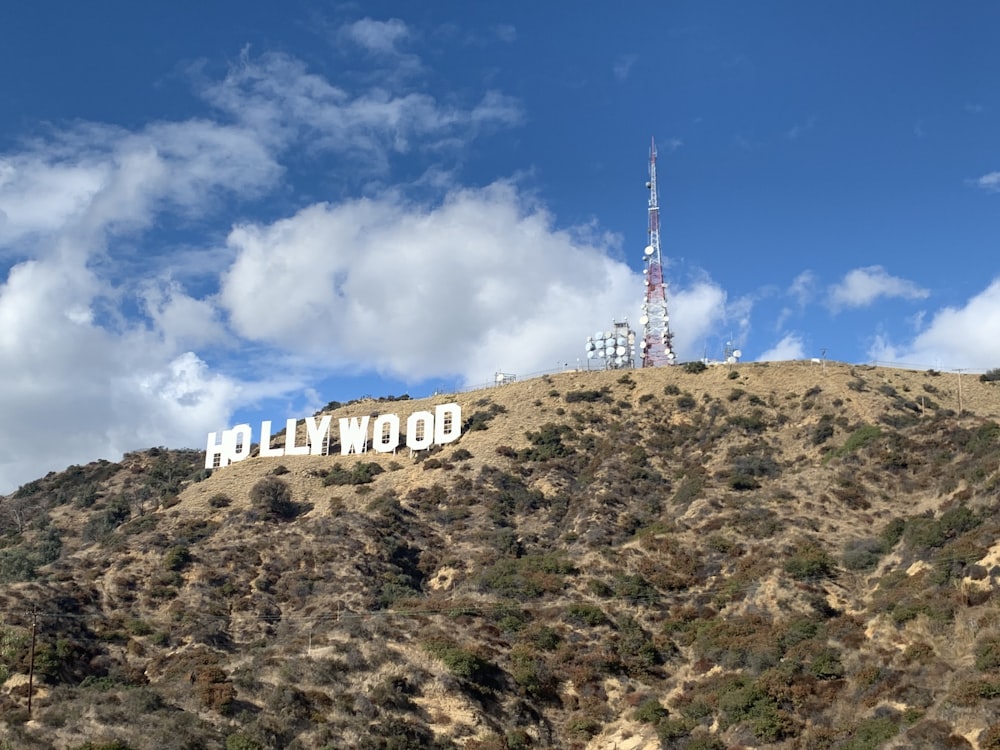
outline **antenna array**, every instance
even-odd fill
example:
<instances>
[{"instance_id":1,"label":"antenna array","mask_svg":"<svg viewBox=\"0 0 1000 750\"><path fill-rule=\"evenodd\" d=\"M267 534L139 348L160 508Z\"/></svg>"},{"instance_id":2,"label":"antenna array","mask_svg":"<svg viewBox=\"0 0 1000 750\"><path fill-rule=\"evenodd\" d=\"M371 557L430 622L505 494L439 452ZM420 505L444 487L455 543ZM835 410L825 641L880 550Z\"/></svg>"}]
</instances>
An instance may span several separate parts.
<instances>
[{"instance_id":1,"label":"antenna array","mask_svg":"<svg viewBox=\"0 0 1000 750\"><path fill-rule=\"evenodd\" d=\"M645 266L643 270L646 291L640 321L643 328L643 337L639 344L641 351L642 367L650 367L674 363L676 356L673 346L673 336L670 330L667 302L667 285L663 277L660 243L658 195L656 181L656 152L655 141L651 141L649 168L649 180L646 185L650 192L648 204L649 238L644 253Z\"/></svg>"},{"instance_id":2,"label":"antenna array","mask_svg":"<svg viewBox=\"0 0 1000 750\"><path fill-rule=\"evenodd\" d=\"M607 369L626 369L634 367L636 333L630 328L627 319L622 322L612 321L612 330L606 331L598 331L592 336L587 336L586 349L586 355L588 359L588 370L590 364L589 360L596 359Z\"/></svg>"}]
</instances>

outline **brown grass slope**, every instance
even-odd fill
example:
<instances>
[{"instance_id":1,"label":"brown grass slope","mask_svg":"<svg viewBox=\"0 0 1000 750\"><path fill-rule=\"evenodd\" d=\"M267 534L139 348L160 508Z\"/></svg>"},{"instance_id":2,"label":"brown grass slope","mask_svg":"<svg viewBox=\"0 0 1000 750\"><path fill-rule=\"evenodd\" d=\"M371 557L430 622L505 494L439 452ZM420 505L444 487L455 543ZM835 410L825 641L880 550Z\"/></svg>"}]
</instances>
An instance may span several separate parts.
<instances>
[{"instance_id":1,"label":"brown grass slope","mask_svg":"<svg viewBox=\"0 0 1000 750\"><path fill-rule=\"evenodd\" d=\"M1000 498L1000 385L971 377L835 364L771 363L688 372L681 368L564 374L431 400L353 403L334 416L409 412L455 399L467 426L459 441L423 454L255 458L204 475L201 452L154 449L49 475L0 500L0 748L227 748L561 748L1000 748ZM31 622L36 624L32 712L27 712Z\"/></svg>"}]
</instances>

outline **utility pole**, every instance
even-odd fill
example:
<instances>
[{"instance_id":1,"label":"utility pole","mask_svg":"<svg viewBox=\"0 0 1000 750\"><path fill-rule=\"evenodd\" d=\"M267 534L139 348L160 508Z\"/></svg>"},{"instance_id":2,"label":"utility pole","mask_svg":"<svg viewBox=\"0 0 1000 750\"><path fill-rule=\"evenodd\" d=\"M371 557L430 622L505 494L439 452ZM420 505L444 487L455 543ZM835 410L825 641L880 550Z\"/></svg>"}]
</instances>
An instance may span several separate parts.
<instances>
[{"instance_id":1,"label":"utility pole","mask_svg":"<svg viewBox=\"0 0 1000 750\"><path fill-rule=\"evenodd\" d=\"M958 374L958 391L959 405L958 416L961 416L963 409L963 401L962 386L961 375L963 371L962 369L957 369L956 371Z\"/></svg>"},{"instance_id":2,"label":"utility pole","mask_svg":"<svg viewBox=\"0 0 1000 750\"><path fill-rule=\"evenodd\" d=\"M33 684L34 662L36 642L37 618L37 607L33 605L32 610L31 639L29 662L28 699L27 708L29 721L31 719L33 692Z\"/></svg>"}]
</instances>

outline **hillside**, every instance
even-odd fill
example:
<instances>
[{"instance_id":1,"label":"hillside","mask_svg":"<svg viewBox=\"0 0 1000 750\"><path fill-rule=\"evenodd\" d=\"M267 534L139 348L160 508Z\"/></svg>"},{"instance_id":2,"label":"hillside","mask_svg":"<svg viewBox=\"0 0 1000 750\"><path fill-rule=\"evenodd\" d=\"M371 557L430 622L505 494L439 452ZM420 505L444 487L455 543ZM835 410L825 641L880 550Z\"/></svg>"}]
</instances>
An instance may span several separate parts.
<instances>
[{"instance_id":1,"label":"hillside","mask_svg":"<svg viewBox=\"0 0 1000 750\"><path fill-rule=\"evenodd\" d=\"M464 428L458 441L423 453L258 457L206 472L203 452L152 449L47 475L0 500L0 748L118 749L407 748L648 750L654 748L1000 748L1000 384L966 376L825 363L760 363L690 372L681 367L631 371L569 372L491 389L421 400L361 401L333 410L334 417L411 412L451 401L461 404ZM36 627L32 711L27 711L32 622Z\"/></svg>"}]
</instances>

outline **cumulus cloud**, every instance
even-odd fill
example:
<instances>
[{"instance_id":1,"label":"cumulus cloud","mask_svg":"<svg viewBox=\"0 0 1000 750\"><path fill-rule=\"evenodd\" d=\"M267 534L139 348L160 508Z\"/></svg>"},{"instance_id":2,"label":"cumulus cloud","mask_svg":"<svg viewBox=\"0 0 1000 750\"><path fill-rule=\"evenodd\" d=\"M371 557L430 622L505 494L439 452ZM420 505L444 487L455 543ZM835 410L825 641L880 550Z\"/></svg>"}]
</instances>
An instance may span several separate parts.
<instances>
[{"instance_id":1,"label":"cumulus cloud","mask_svg":"<svg viewBox=\"0 0 1000 750\"><path fill-rule=\"evenodd\" d=\"M800 336L793 333L789 333L769 349L762 353L758 358L759 361L771 361L798 360L804 358L804 347L803 342Z\"/></svg>"},{"instance_id":2,"label":"cumulus cloud","mask_svg":"<svg viewBox=\"0 0 1000 750\"><path fill-rule=\"evenodd\" d=\"M877 265L850 270L841 282L830 287L828 300L832 309L854 308L868 306L880 298L924 299L929 296L929 292L910 281L890 275L883 267Z\"/></svg>"},{"instance_id":3,"label":"cumulus cloud","mask_svg":"<svg viewBox=\"0 0 1000 750\"><path fill-rule=\"evenodd\" d=\"M932 316L929 324L908 343L894 344L884 336L877 339L870 351L872 359L926 367L967 368L985 370L1000 365L1000 337L996 336L1000 328L1000 279L994 279L986 288L959 307L945 307Z\"/></svg>"},{"instance_id":4,"label":"cumulus cloud","mask_svg":"<svg viewBox=\"0 0 1000 750\"><path fill-rule=\"evenodd\" d=\"M84 266L64 259L25 261L14 266L0 286L0 379L5 385L0 400L5 428L0 434L0 494L51 469L104 457L117 458L126 450L163 444L191 445L192 439L220 424L232 408L239 390L236 381L208 370L198 356L190 352L178 353L141 324L112 331L96 323L95 309L107 291L105 284Z\"/></svg>"},{"instance_id":5,"label":"cumulus cloud","mask_svg":"<svg viewBox=\"0 0 1000 750\"><path fill-rule=\"evenodd\" d=\"M433 376L458 375L470 383L484 382L500 366L509 371L534 372L552 368L555 362L575 362L591 329L607 327L611 318L637 320L642 276L614 259L614 239L588 231L559 230L546 210L525 200L510 182L498 182L482 190L455 190L439 205L408 204L399 196L351 201L337 205L317 204L273 224L248 224L235 228L227 240L237 259L224 277L220 297L235 330L245 338L309 355L339 369L366 365L409 382ZM672 292L676 312L672 320L683 353L724 315L725 293L707 280Z\"/></svg>"},{"instance_id":6,"label":"cumulus cloud","mask_svg":"<svg viewBox=\"0 0 1000 750\"><path fill-rule=\"evenodd\" d=\"M981 176L971 181L973 185L988 192L1000 192L1000 171L994 171Z\"/></svg>"}]
</instances>

